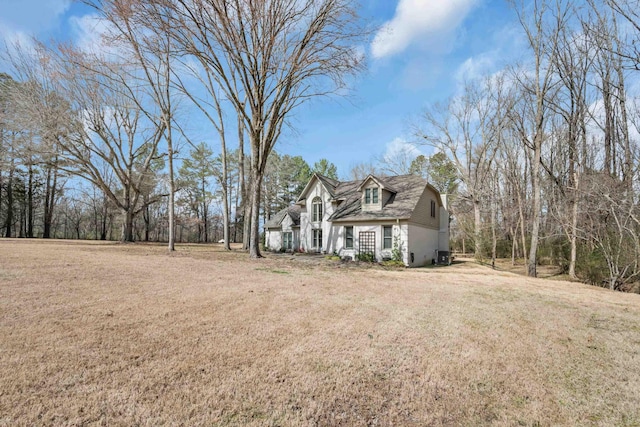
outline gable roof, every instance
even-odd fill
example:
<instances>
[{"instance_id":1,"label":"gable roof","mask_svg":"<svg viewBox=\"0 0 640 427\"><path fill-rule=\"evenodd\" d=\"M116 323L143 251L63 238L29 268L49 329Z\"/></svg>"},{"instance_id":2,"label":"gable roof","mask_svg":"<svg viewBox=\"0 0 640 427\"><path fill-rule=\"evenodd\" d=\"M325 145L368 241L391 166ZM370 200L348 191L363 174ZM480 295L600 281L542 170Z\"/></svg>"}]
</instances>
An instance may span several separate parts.
<instances>
[{"instance_id":1,"label":"gable roof","mask_svg":"<svg viewBox=\"0 0 640 427\"><path fill-rule=\"evenodd\" d=\"M360 185L358 186L357 191L361 191L364 186L369 180L373 180L377 184L383 189L393 193L397 193L397 191L390 185L386 179L383 179L378 177L371 174L370 174L363 180L362 181Z\"/></svg>"},{"instance_id":2,"label":"gable roof","mask_svg":"<svg viewBox=\"0 0 640 427\"><path fill-rule=\"evenodd\" d=\"M278 212L267 221L264 225L264 229L271 228L277 228L281 227L281 223L287 215L290 217L294 225L300 225L300 214L301 208L298 204L286 207Z\"/></svg>"},{"instance_id":3,"label":"gable roof","mask_svg":"<svg viewBox=\"0 0 640 427\"><path fill-rule=\"evenodd\" d=\"M361 202L361 194L362 184L367 181L368 177L363 181L352 181L340 183L336 190L335 198L345 200L330 217L328 221L356 221L379 220L409 219L426 188L432 188L438 197L438 203L442 205L438 191L421 177L416 175L402 175L384 178L385 189L393 188L389 191L395 192L381 210L373 211L362 211Z\"/></svg>"},{"instance_id":4,"label":"gable roof","mask_svg":"<svg viewBox=\"0 0 640 427\"><path fill-rule=\"evenodd\" d=\"M307 193L312 187L315 179L316 180L320 181L331 196L333 198L335 198L336 187L339 187L340 182L328 177L321 175L317 173L314 173L308 183L303 190L296 201L296 204L300 203L304 200Z\"/></svg>"}]
</instances>

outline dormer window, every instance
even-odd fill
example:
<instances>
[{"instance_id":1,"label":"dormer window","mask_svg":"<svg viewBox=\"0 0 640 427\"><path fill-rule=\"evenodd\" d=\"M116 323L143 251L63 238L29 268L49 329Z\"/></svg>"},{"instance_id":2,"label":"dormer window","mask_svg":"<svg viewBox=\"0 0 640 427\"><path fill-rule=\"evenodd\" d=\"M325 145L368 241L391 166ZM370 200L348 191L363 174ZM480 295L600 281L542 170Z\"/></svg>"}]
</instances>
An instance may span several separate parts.
<instances>
[{"instance_id":1,"label":"dormer window","mask_svg":"<svg viewBox=\"0 0 640 427\"><path fill-rule=\"evenodd\" d=\"M323 208L322 201L320 197L315 197L312 202L312 221L314 222L318 222L322 221L323 212Z\"/></svg>"},{"instance_id":2,"label":"dormer window","mask_svg":"<svg viewBox=\"0 0 640 427\"><path fill-rule=\"evenodd\" d=\"M365 204L377 204L378 202L378 189L379 188L376 187L372 188L366 188L365 191Z\"/></svg>"}]
</instances>

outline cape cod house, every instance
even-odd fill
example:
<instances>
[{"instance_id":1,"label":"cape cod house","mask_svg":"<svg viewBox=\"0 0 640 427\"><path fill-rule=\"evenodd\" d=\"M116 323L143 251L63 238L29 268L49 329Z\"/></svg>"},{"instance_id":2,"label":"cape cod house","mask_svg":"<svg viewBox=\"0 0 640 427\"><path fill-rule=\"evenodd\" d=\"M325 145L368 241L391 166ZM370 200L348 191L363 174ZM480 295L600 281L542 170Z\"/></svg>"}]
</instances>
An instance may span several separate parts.
<instances>
[{"instance_id":1,"label":"cape cod house","mask_svg":"<svg viewBox=\"0 0 640 427\"><path fill-rule=\"evenodd\" d=\"M400 252L402 261L409 267L430 264L438 260L438 253L449 252L449 216L446 205L446 196L442 195L424 179L415 175L394 176L381 178L371 175L361 181L340 182L315 173L297 200L295 204L280 211L265 223L265 245L269 251L297 251L327 253L335 253L343 257L356 258L358 254L371 254L376 260L391 259L395 250Z\"/></svg>"}]
</instances>

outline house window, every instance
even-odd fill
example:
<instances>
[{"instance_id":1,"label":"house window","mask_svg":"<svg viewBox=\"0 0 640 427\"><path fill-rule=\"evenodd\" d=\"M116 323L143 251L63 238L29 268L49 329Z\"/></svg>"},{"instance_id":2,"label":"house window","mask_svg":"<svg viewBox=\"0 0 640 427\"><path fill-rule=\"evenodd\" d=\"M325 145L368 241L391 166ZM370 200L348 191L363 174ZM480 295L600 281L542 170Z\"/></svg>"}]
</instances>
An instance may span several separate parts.
<instances>
[{"instance_id":1,"label":"house window","mask_svg":"<svg viewBox=\"0 0 640 427\"><path fill-rule=\"evenodd\" d=\"M353 249L354 247L354 243L353 239L354 233L353 226L345 226L345 248L348 249Z\"/></svg>"},{"instance_id":2,"label":"house window","mask_svg":"<svg viewBox=\"0 0 640 427\"><path fill-rule=\"evenodd\" d=\"M365 204L372 204L370 203L377 204L378 202L378 188L369 188L365 189Z\"/></svg>"},{"instance_id":3,"label":"house window","mask_svg":"<svg viewBox=\"0 0 640 427\"><path fill-rule=\"evenodd\" d=\"M285 250L289 250L289 251L293 249L293 236L292 232L283 232L283 249Z\"/></svg>"},{"instance_id":4,"label":"house window","mask_svg":"<svg viewBox=\"0 0 640 427\"><path fill-rule=\"evenodd\" d=\"M322 201L320 197L317 197L313 199L312 206L312 220L313 222L317 222L322 221L323 212L323 208Z\"/></svg>"},{"instance_id":5,"label":"house window","mask_svg":"<svg viewBox=\"0 0 640 427\"><path fill-rule=\"evenodd\" d=\"M383 226L383 249L391 249L392 247L392 226Z\"/></svg>"},{"instance_id":6,"label":"house window","mask_svg":"<svg viewBox=\"0 0 640 427\"><path fill-rule=\"evenodd\" d=\"M322 229L314 229L313 232L313 248L320 250L322 249Z\"/></svg>"},{"instance_id":7,"label":"house window","mask_svg":"<svg viewBox=\"0 0 640 427\"><path fill-rule=\"evenodd\" d=\"M435 218L436 216L436 204L434 200L431 200L431 217Z\"/></svg>"}]
</instances>

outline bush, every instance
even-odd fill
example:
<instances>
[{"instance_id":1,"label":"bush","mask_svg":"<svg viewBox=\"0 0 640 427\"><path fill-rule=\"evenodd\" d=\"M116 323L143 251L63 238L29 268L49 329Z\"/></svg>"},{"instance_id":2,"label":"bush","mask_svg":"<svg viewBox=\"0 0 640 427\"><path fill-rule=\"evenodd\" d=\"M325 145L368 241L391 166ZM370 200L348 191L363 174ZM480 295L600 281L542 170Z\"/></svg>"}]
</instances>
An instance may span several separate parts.
<instances>
[{"instance_id":1,"label":"bush","mask_svg":"<svg viewBox=\"0 0 640 427\"><path fill-rule=\"evenodd\" d=\"M376 262L375 255L372 253L360 253L356 255L356 260L360 261L365 262L373 263Z\"/></svg>"},{"instance_id":2,"label":"bush","mask_svg":"<svg viewBox=\"0 0 640 427\"><path fill-rule=\"evenodd\" d=\"M382 262L381 264L386 267L406 267L403 261L399 260L395 260L391 259L393 260L387 260Z\"/></svg>"},{"instance_id":3,"label":"bush","mask_svg":"<svg viewBox=\"0 0 640 427\"><path fill-rule=\"evenodd\" d=\"M605 258L599 250L588 251L588 249L582 247L577 255L576 270L576 275L591 285L602 286L608 279L608 267Z\"/></svg>"},{"instance_id":4,"label":"bush","mask_svg":"<svg viewBox=\"0 0 640 427\"><path fill-rule=\"evenodd\" d=\"M570 246L568 240L562 237L555 237L557 238L542 239L538 252L539 264L542 265L546 264L560 267L563 273L567 271L568 269L570 250Z\"/></svg>"}]
</instances>

